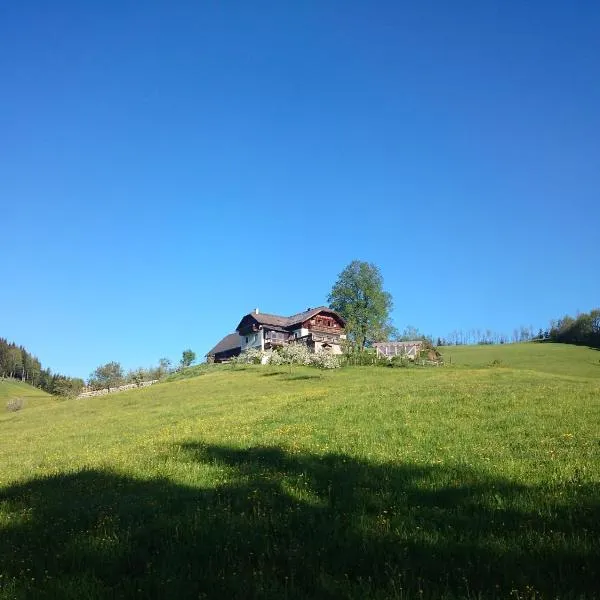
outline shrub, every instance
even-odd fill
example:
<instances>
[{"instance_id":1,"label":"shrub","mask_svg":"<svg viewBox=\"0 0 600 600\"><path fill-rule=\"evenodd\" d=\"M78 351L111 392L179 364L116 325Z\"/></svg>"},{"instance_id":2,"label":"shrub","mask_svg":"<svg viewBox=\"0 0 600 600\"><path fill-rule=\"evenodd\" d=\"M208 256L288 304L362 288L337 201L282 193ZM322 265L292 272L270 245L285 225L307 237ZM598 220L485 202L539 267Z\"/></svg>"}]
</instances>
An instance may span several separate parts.
<instances>
[{"instance_id":1,"label":"shrub","mask_svg":"<svg viewBox=\"0 0 600 600\"><path fill-rule=\"evenodd\" d=\"M278 355L274 362L271 356L271 364L288 365L311 365L311 354L306 345L299 343L292 343L283 346L273 355Z\"/></svg>"},{"instance_id":2,"label":"shrub","mask_svg":"<svg viewBox=\"0 0 600 600\"><path fill-rule=\"evenodd\" d=\"M367 350L363 352L352 352L345 355L343 361L344 359L345 364L355 366L371 366L377 364L380 360L375 353ZM382 359L385 360L387 363L387 359Z\"/></svg>"},{"instance_id":3,"label":"shrub","mask_svg":"<svg viewBox=\"0 0 600 600\"><path fill-rule=\"evenodd\" d=\"M277 366L285 364L284 359L279 351L275 351L270 354L269 364Z\"/></svg>"},{"instance_id":4,"label":"shrub","mask_svg":"<svg viewBox=\"0 0 600 600\"><path fill-rule=\"evenodd\" d=\"M338 357L327 352L318 353L314 354L310 352L307 346L301 343L290 343L274 351L263 351L259 349L250 349L241 353L239 356L231 360L231 364L268 364L276 366L280 366L287 365L314 366L325 369L337 368L341 366L341 362Z\"/></svg>"},{"instance_id":5,"label":"shrub","mask_svg":"<svg viewBox=\"0 0 600 600\"><path fill-rule=\"evenodd\" d=\"M16 412L20 410L24 407L24 400L21 398L16 398L9 400L7 404L7 410L10 412Z\"/></svg>"},{"instance_id":6,"label":"shrub","mask_svg":"<svg viewBox=\"0 0 600 600\"><path fill-rule=\"evenodd\" d=\"M311 365L323 369L332 369L341 367L341 362L339 358L335 355L328 352L322 352L310 355Z\"/></svg>"},{"instance_id":7,"label":"shrub","mask_svg":"<svg viewBox=\"0 0 600 600\"><path fill-rule=\"evenodd\" d=\"M410 360L401 356L393 356L387 363L387 367L396 367L405 368L413 364Z\"/></svg>"},{"instance_id":8,"label":"shrub","mask_svg":"<svg viewBox=\"0 0 600 600\"><path fill-rule=\"evenodd\" d=\"M270 357L271 352L266 352L256 348L251 348L244 351L239 356L234 358L231 362L235 364L264 364L268 362Z\"/></svg>"}]
</instances>

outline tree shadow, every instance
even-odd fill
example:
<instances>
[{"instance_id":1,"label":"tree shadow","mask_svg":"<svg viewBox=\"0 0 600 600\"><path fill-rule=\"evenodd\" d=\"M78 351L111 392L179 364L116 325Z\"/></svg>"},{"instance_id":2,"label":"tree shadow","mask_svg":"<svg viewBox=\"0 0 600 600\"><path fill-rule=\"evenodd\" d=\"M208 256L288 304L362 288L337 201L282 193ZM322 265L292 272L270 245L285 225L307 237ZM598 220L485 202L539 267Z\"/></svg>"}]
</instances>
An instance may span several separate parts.
<instances>
[{"instance_id":1,"label":"tree shadow","mask_svg":"<svg viewBox=\"0 0 600 600\"><path fill-rule=\"evenodd\" d=\"M322 375L320 372L316 374L296 373L288 371L279 370L277 371L271 371L261 374L262 377L271 377L278 376L282 380L290 381L307 380L321 379Z\"/></svg>"},{"instance_id":2,"label":"tree shadow","mask_svg":"<svg viewBox=\"0 0 600 600\"><path fill-rule=\"evenodd\" d=\"M519 485L467 469L399 464L371 464L346 456L293 453L277 448L239 449L188 443L173 449L192 472L203 464L216 482L209 484L202 478L194 488L165 479L141 480L106 471L91 470L39 479L12 486L0 494L0 597L35 598L342 598L502 598L516 592L521 597L596 598L600 516L598 487L575 483L559 491Z\"/></svg>"},{"instance_id":3,"label":"tree shadow","mask_svg":"<svg viewBox=\"0 0 600 600\"><path fill-rule=\"evenodd\" d=\"M290 374L282 379L290 381L309 380L322 379L322 373L318 372L320 373L314 374Z\"/></svg>"}]
</instances>

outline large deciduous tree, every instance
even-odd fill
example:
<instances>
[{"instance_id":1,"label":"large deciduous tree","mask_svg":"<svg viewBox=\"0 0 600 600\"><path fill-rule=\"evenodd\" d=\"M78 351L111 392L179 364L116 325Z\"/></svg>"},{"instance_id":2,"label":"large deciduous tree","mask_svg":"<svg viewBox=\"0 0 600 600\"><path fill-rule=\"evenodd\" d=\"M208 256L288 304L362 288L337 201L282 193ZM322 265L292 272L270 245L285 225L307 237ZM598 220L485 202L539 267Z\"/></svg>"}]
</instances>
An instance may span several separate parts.
<instances>
[{"instance_id":1,"label":"large deciduous tree","mask_svg":"<svg viewBox=\"0 0 600 600\"><path fill-rule=\"evenodd\" d=\"M102 388L106 388L110 390L111 387L116 387L123 381L123 371L121 365L117 362L114 361L100 366L91 374L89 382L92 387Z\"/></svg>"},{"instance_id":2,"label":"large deciduous tree","mask_svg":"<svg viewBox=\"0 0 600 600\"><path fill-rule=\"evenodd\" d=\"M350 345L354 350L363 351L368 344L375 341L387 340L394 330L390 322L390 314L393 304L391 295L383 289L383 279L378 267L374 264L355 260L348 265L340 274L328 297L330 307L340 313L346 319L346 332Z\"/></svg>"}]
</instances>

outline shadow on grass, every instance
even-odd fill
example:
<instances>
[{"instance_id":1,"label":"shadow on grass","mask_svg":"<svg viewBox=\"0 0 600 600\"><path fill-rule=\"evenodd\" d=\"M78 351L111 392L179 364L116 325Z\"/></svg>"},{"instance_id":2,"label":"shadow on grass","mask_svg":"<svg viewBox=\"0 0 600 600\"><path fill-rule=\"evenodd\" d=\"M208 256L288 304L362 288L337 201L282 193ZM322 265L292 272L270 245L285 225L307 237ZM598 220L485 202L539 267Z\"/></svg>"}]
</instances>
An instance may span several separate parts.
<instances>
[{"instance_id":1,"label":"shadow on grass","mask_svg":"<svg viewBox=\"0 0 600 600\"><path fill-rule=\"evenodd\" d=\"M8 488L0 494L0 597L35 598L415 598L469 598L532 597L590 598L596 595L600 515L597 488L573 483L560 489L519 486L466 469L392 464L374 465L342 455L292 454L277 448L234 449L226 447L190 444L172 448L192 470L202 464L216 481L211 487L189 487L164 479L144 480L93 470L34 480Z\"/></svg>"},{"instance_id":2,"label":"shadow on grass","mask_svg":"<svg viewBox=\"0 0 600 600\"><path fill-rule=\"evenodd\" d=\"M298 373L282 370L277 371L270 371L260 375L264 377L269 377L280 376L281 379L290 381L307 380L321 379L322 375L319 371L317 374Z\"/></svg>"},{"instance_id":3,"label":"shadow on grass","mask_svg":"<svg viewBox=\"0 0 600 600\"><path fill-rule=\"evenodd\" d=\"M284 379L291 381L307 380L322 379L322 373L320 372L316 374L288 374Z\"/></svg>"}]
</instances>

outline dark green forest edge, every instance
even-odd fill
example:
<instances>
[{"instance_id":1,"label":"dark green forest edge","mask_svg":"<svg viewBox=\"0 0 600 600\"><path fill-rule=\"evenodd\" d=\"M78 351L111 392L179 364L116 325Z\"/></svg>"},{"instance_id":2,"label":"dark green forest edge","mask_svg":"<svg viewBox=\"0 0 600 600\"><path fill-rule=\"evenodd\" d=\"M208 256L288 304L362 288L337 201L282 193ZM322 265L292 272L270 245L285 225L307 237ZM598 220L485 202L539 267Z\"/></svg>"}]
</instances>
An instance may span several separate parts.
<instances>
[{"instance_id":1,"label":"dark green forest edge","mask_svg":"<svg viewBox=\"0 0 600 600\"><path fill-rule=\"evenodd\" d=\"M84 385L83 379L75 378L52 372L50 368L43 368L39 359L23 347L0 337L0 378L11 378L20 380L54 395L63 396L70 396L78 393Z\"/></svg>"}]
</instances>

